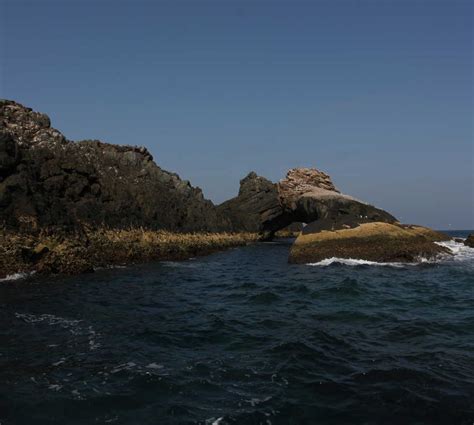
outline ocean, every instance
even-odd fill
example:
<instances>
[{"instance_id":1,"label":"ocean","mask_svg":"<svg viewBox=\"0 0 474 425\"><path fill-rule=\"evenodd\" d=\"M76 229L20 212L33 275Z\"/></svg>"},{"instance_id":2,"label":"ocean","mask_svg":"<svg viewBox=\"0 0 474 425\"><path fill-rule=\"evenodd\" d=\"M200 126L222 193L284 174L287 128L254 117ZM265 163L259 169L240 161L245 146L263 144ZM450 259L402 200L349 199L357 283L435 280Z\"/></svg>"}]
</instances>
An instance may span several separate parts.
<instances>
[{"instance_id":1,"label":"ocean","mask_svg":"<svg viewBox=\"0 0 474 425\"><path fill-rule=\"evenodd\" d=\"M448 243L456 254L450 259L413 265L369 263L357 260L328 260L314 265L289 265L287 259L291 241L285 240L252 245L182 262L165 262L102 270L79 276L0 281L0 424L209 424L474 424L474 250L454 242Z\"/></svg>"}]
</instances>

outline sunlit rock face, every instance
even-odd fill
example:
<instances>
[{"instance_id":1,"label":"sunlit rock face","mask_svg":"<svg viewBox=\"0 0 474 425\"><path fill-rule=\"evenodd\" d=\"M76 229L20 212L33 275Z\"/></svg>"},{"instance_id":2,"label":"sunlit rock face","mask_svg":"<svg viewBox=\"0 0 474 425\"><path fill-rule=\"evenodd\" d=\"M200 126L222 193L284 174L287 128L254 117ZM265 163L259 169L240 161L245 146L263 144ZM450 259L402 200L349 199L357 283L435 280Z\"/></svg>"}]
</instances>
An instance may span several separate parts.
<instances>
[{"instance_id":1,"label":"sunlit rock face","mask_svg":"<svg viewBox=\"0 0 474 425\"><path fill-rule=\"evenodd\" d=\"M260 232L266 237L270 238L277 231L295 222L309 223L317 221L325 228L332 228L343 225L353 227L361 223L376 221L385 222L396 222L395 218L386 212L342 193L334 186L329 175L316 169L310 168L296 168L288 171L286 177L276 184L252 172L242 180L238 196L218 206L230 219L235 229L243 227L249 230Z\"/></svg>"},{"instance_id":2,"label":"sunlit rock face","mask_svg":"<svg viewBox=\"0 0 474 425\"><path fill-rule=\"evenodd\" d=\"M178 175L164 170L157 166L145 147L111 145L95 140L76 142L69 141L57 130L51 127L48 116L9 100L0 100L0 223L13 228L24 227L29 228L55 225L74 226L80 223L118 227L143 226L148 228L187 231L211 231L230 230L230 221L219 213L212 203L204 198L201 189L193 187L188 181L181 180Z\"/></svg>"},{"instance_id":3,"label":"sunlit rock face","mask_svg":"<svg viewBox=\"0 0 474 425\"><path fill-rule=\"evenodd\" d=\"M399 223L367 222L354 227L329 230L320 230L317 226L305 228L292 245L289 257L289 263L316 263L330 259L344 259L361 260L384 263L403 262L409 263L435 259L440 256L450 255L449 249L435 242L447 241L450 237L422 226L404 225Z\"/></svg>"}]
</instances>

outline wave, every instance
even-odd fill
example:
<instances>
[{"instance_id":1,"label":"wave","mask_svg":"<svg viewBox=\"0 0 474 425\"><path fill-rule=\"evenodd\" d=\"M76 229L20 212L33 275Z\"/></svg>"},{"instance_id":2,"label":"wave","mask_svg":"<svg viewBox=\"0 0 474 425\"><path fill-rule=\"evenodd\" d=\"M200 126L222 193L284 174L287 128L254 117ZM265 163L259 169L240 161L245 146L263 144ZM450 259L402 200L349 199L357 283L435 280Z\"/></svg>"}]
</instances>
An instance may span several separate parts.
<instances>
[{"instance_id":1,"label":"wave","mask_svg":"<svg viewBox=\"0 0 474 425\"><path fill-rule=\"evenodd\" d=\"M419 265L417 264L433 262L421 257L420 261L416 263L389 262L377 262L360 259L347 258L331 257L332 258L325 259L319 262L305 264L309 266L313 266L326 267L335 264L339 264L351 266L359 266L363 265L374 266L385 266L401 268L408 266Z\"/></svg>"},{"instance_id":2,"label":"wave","mask_svg":"<svg viewBox=\"0 0 474 425\"><path fill-rule=\"evenodd\" d=\"M34 272L28 272L16 273L11 275L7 275L6 277L0 279L0 282L13 281L24 279L25 279L33 275L36 272L32 271Z\"/></svg>"},{"instance_id":3,"label":"wave","mask_svg":"<svg viewBox=\"0 0 474 425\"><path fill-rule=\"evenodd\" d=\"M178 268L198 268L200 267L200 263L194 262L195 258L190 258L190 259L179 261L162 261L160 264L164 266Z\"/></svg>"},{"instance_id":4,"label":"wave","mask_svg":"<svg viewBox=\"0 0 474 425\"><path fill-rule=\"evenodd\" d=\"M474 262L474 248L468 247L463 243L457 242L453 240L449 240L451 241L435 242L439 245L447 248L453 253L453 257L454 261L461 261Z\"/></svg>"},{"instance_id":5,"label":"wave","mask_svg":"<svg viewBox=\"0 0 474 425\"><path fill-rule=\"evenodd\" d=\"M70 319L49 314L42 314L38 315L26 313L17 313L14 314L16 318L22 320L23 322L33 324L43 322L50 326L58 326L66 330L75 336L81 337L85 337L90 351L96 350L96 349L101 347L101 344L96 340L102 336L98 333L97 333L92 326L85 326L83 323L84 321L80 319Z\"/></svg>"}]
</instances>

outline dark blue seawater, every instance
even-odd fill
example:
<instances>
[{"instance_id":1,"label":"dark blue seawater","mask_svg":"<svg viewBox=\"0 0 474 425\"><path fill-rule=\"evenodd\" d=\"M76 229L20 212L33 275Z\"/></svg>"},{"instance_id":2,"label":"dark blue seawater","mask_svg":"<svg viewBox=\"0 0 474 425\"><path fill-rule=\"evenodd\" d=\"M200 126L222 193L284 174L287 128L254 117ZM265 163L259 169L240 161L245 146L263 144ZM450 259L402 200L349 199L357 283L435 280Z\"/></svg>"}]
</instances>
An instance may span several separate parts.
<instances>
[{"instance_id":1,"label":"dark blue seawater","mask_svg":"<svg viewBox=\"0 0 474 425\"><path fill-rule=\"evenodd\" d=\"M451 260L407 266L348 265L334 262L326 266L287 265L289 240L240 248L189 261L160 263L101 271L89 275L0 282L0 424L13 424L335 424L472 424L474 420L474 251L452 243L457 255Z\"/></svg>"}]
</instances>

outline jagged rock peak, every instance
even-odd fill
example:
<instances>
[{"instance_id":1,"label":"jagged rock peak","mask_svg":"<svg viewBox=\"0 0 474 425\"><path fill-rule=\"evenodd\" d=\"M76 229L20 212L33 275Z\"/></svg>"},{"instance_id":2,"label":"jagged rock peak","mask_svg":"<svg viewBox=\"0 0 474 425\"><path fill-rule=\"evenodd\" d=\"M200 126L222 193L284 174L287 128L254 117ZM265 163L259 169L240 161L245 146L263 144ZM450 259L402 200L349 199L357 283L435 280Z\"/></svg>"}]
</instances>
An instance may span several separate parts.
<instances>
[{"instance_id":1,"label":"jagged rock peak","mask_svg":"<svg viewBox=\"0 0 474 425\"><path fill-rule=\"evenodd\" d=\"M0 99L0 129L11 134L20 147L40 146L55 144L59 145L66 143L66 138L57 130L51 127L50 118L45 114L37 112L14 101L4 99Z\"/></svg>"},{"instance_id":2,"label":"jagged rock peak","mask_svg":"<svg viewBox=\"0 0 474 425\"><path fill-rule=\"evenodd\" d=\"M263 177L259 176L253 171L245 177L240 181L239 196L256 192L268 190L268 188L275 185L274 183L267 179Z\"/></svg>"},{"instance_id":3,"label":"jagged rock peak","mask_svg":"<svg viewBox=\"0 0 474 425\"><path fill-rule=\"evenodd\" d=\"M336 192L340 192L334 185L329 175L314 168L293 168L288 171L286 177L279 182L280 190L284 191L289 190L301 194L312 191L314 188L318 188Z\"/></svg>"}]
</instances>

